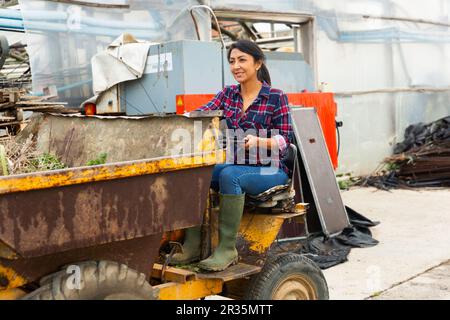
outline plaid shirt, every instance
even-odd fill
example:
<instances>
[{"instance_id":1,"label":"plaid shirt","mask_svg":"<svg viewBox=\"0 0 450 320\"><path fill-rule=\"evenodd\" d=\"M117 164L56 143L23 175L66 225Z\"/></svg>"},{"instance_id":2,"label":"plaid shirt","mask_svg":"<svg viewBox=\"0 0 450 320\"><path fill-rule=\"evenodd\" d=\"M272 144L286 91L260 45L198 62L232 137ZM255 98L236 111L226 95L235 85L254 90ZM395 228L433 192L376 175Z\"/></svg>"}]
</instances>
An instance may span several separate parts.
<instances>
[{"instance_id":1,"label":"plaid shirt","mask_svg":"<svg viewBox=\"0 0 450 320\"><path fill-rule=\"evenodd\" d=\"M280 156L282 156L289 143L292 141L293 134L287 96L280 90L272 88L265 81L257 97L244 113L243 110L243 100L240 91L240 85L235 85L227 86L221 91L208 103L197 110L201 111L216 110L223 110L228 129L241 129L249 134L271 138L271 130L276 130L278 133L272 137L278 142ZM289 174L289 170L282 161L279 161L279 167ZM261 160L258 155L256 163L261 165Z\"/></svg>"}]
</instances>

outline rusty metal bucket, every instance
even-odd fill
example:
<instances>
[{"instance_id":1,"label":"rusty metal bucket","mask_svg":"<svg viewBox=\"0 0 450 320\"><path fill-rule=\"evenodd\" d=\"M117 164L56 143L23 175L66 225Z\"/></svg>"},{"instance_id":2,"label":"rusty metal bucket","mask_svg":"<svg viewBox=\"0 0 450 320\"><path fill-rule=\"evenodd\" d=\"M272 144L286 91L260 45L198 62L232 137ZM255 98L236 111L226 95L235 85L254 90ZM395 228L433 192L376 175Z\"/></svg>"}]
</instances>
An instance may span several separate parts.
<instances>
[{"instance_id":1,"label":"rusty metal bucket","mask_svg":"<svg viewBox=\"0 0 450 320\"><path fill-rule=\"evenodd\" d=\"M161 239L164 232L201 224L207 201L208 192L213 169L218 160L216 151L209 147L210 151L132 161L125 161L89 167L82 167L37 173L26 174L0 178L0 289L14 288L38 279L67 264L88 260L110 260L127 264L132 268L149 275L158 252Z\"/></svg>"}]
</instances>

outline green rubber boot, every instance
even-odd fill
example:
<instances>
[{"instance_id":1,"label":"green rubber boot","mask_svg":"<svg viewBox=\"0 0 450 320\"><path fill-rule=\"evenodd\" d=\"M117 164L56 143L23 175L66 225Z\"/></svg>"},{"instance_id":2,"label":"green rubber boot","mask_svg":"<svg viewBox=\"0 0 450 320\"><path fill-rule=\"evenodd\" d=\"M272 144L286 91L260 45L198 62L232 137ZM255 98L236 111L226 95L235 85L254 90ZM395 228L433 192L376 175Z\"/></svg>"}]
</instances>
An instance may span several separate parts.
<instances>
[{"instance_id":1,"label":"green rubber boot","mask_svg":"<svg viewBox=\"0 0 450 320\"><path fill-rule=\"evenodd\" d=\"M196 227L187 228L185 231L185 240L182 246L182 253L175 253L172 257L171 262L170 260L169 265L177 265L188 264L200 260L201 248L201 226L194 226Z\"/></svg>"},{"instance_id":2,"label":"green rubber boot","mask_svg":"<svg viewBox=\"0 0 450 320\"><path fill-rule=\"evenodd\" d=\"M222 271L231 265L236 263L238 259L238 253L235 246L236 244L236 240L244 207L245 194L238 195L220 194L219 228L219 243L213 254L208 258L202 261L197 265L202 269L210 271Z\"/></svg>"}]
</instances>

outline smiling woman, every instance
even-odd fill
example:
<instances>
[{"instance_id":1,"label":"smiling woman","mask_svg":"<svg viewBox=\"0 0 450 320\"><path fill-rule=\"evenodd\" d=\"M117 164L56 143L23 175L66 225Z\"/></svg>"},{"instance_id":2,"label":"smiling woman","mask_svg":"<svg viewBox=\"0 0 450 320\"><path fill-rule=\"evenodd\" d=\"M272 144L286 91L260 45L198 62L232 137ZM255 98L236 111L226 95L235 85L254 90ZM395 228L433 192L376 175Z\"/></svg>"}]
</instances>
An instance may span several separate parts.
<instances>
[{"instance_id":1,"label":"smiling woman","mask_svg":"<svg viewBox=\"0 0 450 320\"><path fill-rule=\"evenodd\" d=\"M242 88L242 93L243 105L242 109L244 113L256 98L263 82L271 84L270 76L264 61L264 53L260 50L255 50L255 45L249 41L241 41L232 44L228 53L228 58L230 66L230 69L235 79L241 84L245 84ZM255 77L259 80L254 82Z\"/></svg>"},{"instance_id":2,"label":"smiling woman","mask_svg":"<svg viewBox=\"0 0 450 320\"><path fill-rule=\"evenodd\" d=\"M242 41L242 40L232 44L228 53L228 59L230 64L230 68L236 80L240 83L246 83L254 79L254 75L256 72L256 76L259 81L267 83L271 85L270 75L265 64L265 56L261 49L257 45L250 41ZM248 77L241 77L246 76Z\"/></svg>"},{"instance_id":3,"label":"smiling woman","mask_svg":"<svg viewBox=\"0 0 450 320\"><path fill-rule=\"evenodd\" d=\"M271 79L265 63L265 55L255 42L245 40L240 40L232 44L228 52L228 59L231 73L239 84L228 86L218 93L213 100L197 110L202 111L223 110L227 128L227 140L232 136L232 142L227 148L227 163L215 166L211 184L212 188L220 192L219 233L219 244L211 257L200 262L198 266L203 269L211 271L220 271L237 262L238 254L235 246L236 238L244 206L245 194L256 195L278 185L286 184L290 171L281 158L292 139L292 129L287 97L282 91L271 87ZM178 264L189 263L199 259L200 253L200 227L187 229L182 252L175 254L172 258L172 264Z\"/></svg>"}]
</instances>

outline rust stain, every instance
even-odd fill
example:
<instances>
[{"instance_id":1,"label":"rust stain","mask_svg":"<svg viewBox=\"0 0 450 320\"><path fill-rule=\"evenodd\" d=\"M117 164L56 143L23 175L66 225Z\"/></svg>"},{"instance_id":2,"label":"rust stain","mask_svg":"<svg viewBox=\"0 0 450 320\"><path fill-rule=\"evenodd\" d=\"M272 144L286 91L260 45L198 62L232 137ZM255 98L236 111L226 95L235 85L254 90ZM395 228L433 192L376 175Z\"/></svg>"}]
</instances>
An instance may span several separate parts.
<instances>
[{"instance_id":1,"label":"rust stain","mask_svg":"<svg viewBox=\"0 0 450 320\"><path fill-rule=\"evenodd\" d=\"M56 244L60 246L72 240L69 232L68 231L65 227L64 222L64 218L63 216L59 216L55 222L56 222L56 226L52 229L50 234L49 237L49 241Z\"/></svg>"},{"instance_id":2,"label":"rust stain","mask_svg":"<svg viewBox=\"0 0 450 320\"><path fill-rule=\"evenodd\" d=\"M105 229L110 231L115 234L120 233L119 220L117 213L118 203L118 196L114 195L112 199L109 199L109 201L104 201L103 206L103 213L105 225Z\"/></svg>"},{"instance_id":3,"label":"rust stain","mask_svg":"<svg viewBox=\"0 0 450 320\"><path fill-rule=\"evenodd\" d=\"M38 211L35 215L31 217L28 221L24 221L21 219L16 220L16 226L19 233L18 240L18 247L36 247L46 245L49 231L49 226L46 217L42 211Z\"/></svg>"},{"instance_id":4,"label":"rust stain","mask_svg":"<svg viewBox=\"0 0 450 320\"><path fill-rule=\"evenodd\" d=\"M15 225L14 216L11 214L5 214L2 219L0 225L0 234L4 235L4 237L9 239L13 239L13 243L15 243L16 239L14 229L15 231ZM0 212L9 213L8 203L4 201L0 201Z\"/></svg>"},{"instance_id":5,"label":"rust stain","mask_svg":"<svg viewBox=\"0 0 450 320\"><path fill-rule=\"evenodd\" d=\"M57 243L57 245L63 245L71 240L71 235L69 231L66 227L64 215L65 214L64 199L64 192L58 192L58 211L59 215L54 222L54 226L50 230L49 240L53 243Z\"/></svg>"},{"instance_id":6,"label":"rust stain","mask_svg":"<svg viewBox=\"0 0 450 320\"><path fill-rule=\"evenodd\" d=\"M153 209L154 215L153 224L157 229L162 228L163 224L163 218L166 211L166 203L169 197L168 192L166 178L164 177L159 177L150 185L149 190L150 201Z\"/></svg>"},{"instance_id":7,"label":"rust stain","mask_svg":"<svg viewBox=\"0 0 450 320\"><path fill-rule=\"evenodd\" d=\"M102 191L94 189L92 186L88 186L85 190L77 194L74 208L75 210L73 221L74 231L73 229L74 240L78 240L83 239L87 236L94 238L101 234L99 226L102 221Z\"/></svg>"}]
</instances>

